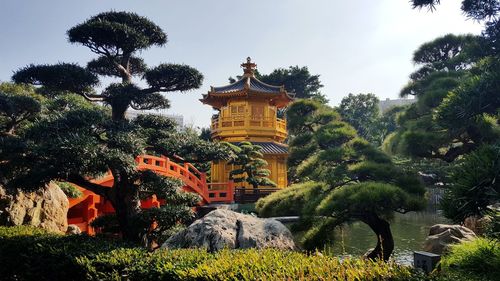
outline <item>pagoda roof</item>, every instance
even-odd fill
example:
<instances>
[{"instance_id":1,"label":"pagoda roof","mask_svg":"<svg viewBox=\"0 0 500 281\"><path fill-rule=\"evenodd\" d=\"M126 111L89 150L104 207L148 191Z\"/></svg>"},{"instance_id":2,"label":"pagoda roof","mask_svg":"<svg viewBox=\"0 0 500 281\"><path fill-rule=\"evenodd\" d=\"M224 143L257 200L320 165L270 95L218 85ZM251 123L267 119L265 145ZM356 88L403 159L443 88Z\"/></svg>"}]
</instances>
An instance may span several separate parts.
<instances>
[{"instance_id":1,"label":"pagoda roof","mask_svg":"<svg viewBox=\"0 0 500 281\"><path fill-rule=\"evenodd\" d=\"M267 84L259 80L253 76L243 76L241 79L234 83L225 86L217 87L212 87L211 92L215 94L220 93L224 93L237 92L242 91L247 89L255 92L280 94L280 93L285 91L283 86L275 86Z\"/></svg>"},{"instance_id":2,"label":"pagoda roof","mask_svg":"<svg viewBox=\"0 0 500 281\"><path fill-rule=\"evenodd\" d=\"M200 99L203 103L211 105L214 107L219 108L225 105L230 98L237 97L245 97L264 98L269 100L278 107L283 107L293 100L293 94L288 94L284 87L285 86L276 86L267 84L259 80L255 76L255 72L256 64L251 62L250 58L247 58L247 62L241 65L244 69L244 75L237 81L231 84L219 87L211 87L210 91Z\"/></svg>"},{"instance_id":3,"label":"pagoda roof","mask_svg":"<svg viewBox=\"0 0 500 281\"><path fill-rule=\"evenodd\" d=\"M261 153L265 154L288 154L288 146L284 144L273 142L262 142L250 141L253 145L257 145L261 147L262 147ZM238 142L232 142L230 143L236 144L240 143Z\"/></svg>"}]
</instances>

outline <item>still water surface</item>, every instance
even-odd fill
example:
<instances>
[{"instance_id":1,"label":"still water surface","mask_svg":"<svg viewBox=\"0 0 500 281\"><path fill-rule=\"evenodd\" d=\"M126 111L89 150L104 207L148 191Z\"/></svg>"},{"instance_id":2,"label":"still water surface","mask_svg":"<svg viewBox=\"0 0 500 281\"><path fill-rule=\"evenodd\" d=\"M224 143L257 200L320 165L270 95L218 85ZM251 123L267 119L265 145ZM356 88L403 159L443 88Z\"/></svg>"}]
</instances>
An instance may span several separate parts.
<instances>
[{"instance_id":1,"label":"still water surface","mask_svg":"<svg viewBox=\"0 0 500 281\"><path fill-rule=\"evenodd\" d=\"M422 250L422 246L432 225L441 223L448 224L451 222L442 216L441 210L437 210L436 202L439 200L437 199L429 205L426 211L420 212L410 212L404 215L397 213L391 222L391 228L395 244L395 249L392 257L399 263L408 265L413 263L413 251L417 251ZM325 247L326 254L343 257L350 256L359 257L366 253L370 248L374 248L376 244L376 239L375 235L367 225L361 222L357 222L344 226L336 230L334 243ZM255 212L254 204L241 205L240 211L249 212ZM294 233L296 240L300 240L301 233ZM437 192L431 192L432 195Z\"/></svg>"},{"instance_id":2,"label":"still water surface","mask_svg":"<svg viewBox=\"0 0 500 281\"><path fill-rule=\"evenodd\" d=\"M422 250L422 245L426 238L430 227L435 224L442 223L450 223L441 214L439 211L427 211L423 212L411 212L403 215L397 213L391 224L391 229L394 237L395 247L393 257L398 263L409 264L413 263L413 251ZM361 256L376 245L376 236L366 224L359 222L353 223L336 230L335 235L335 243L328 246L328 253L337 256Z\"/></svg>"}]
</instances>

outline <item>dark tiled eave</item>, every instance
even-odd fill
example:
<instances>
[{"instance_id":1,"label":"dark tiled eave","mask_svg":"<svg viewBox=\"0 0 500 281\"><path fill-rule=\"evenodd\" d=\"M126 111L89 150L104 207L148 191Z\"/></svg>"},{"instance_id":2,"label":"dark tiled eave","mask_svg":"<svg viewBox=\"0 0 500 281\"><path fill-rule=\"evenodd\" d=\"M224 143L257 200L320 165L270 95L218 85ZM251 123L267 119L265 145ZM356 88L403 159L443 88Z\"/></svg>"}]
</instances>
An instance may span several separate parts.
<instances>
[{"instance_id":1,"label":"dark tiled eave","mask_svg":"<svg viewBox=\"0 0 500 281\"><path fill-rule=\"evenodd\" d=\"M250 142L254 145L258 145L262 147L262 153L265 154L288 154L288 148L286 145L273 142Z\"/></svg>"},{"instance_id":2,"label":"dark tiled eave","mask_svg":"<svg viewBox=\"0 0 500 281\"><path fill-rule=\"evenodd\" d=\"M279 86L274 86L266 84L260 81L254 77L244 77L236 82L232 84L220 87L213 87L213 93L217 94L220 93L227 93L241 91L246 90L245 86L248 85L248 89L256 92L267 93L279 94L285 90Z\"/></svg>"}]
</instances>

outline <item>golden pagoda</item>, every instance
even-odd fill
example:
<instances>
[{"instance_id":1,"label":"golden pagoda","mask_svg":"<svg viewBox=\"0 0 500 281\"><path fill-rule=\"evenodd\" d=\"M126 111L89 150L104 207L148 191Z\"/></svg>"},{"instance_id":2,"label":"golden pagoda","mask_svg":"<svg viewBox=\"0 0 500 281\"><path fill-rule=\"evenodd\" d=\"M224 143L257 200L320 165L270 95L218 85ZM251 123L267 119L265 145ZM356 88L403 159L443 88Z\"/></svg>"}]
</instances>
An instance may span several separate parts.
<instances>
[{"instance_id":1,"label":"golden pagoda","mask_svg":"<svg viewBox=\"0 0 500 281\"><path fill-rule=\"evenodd\" d=\"M262 147L264 158L268 163L267 169L271 171L269 178L276 183L278 188L283 188L287 186L287 165L288 147L283 143L287 137L286 119L278 118L278 110L287 106L294 98L285 91L284 86L272 86L258 80L255 76L255 70L257 65L247 58L247 62L242 64L244 73L240 80L227 86L213 87L203 97L200 101L211 106L219 112L212 117L211 128L212 139L216 141L224 141L236 144L243 141L248 141ZM229 181L229 172L235 168L223 161L212 162L211 173L211 183L223 183Z\"/></svg>"}]
</instances>

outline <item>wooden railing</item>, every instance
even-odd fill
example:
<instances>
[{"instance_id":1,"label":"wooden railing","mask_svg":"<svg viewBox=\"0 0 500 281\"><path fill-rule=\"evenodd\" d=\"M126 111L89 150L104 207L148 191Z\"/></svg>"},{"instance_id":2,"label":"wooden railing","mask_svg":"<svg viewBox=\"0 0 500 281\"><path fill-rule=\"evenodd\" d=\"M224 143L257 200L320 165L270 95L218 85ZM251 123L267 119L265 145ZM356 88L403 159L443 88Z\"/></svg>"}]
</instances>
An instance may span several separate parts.
<instances>
[{"instance_id":1,"label":"wooden railing","mask_svg":"<svg viewBox=\"0 0 500 281\"><path fill-rule=\"evenodd\" d=\"M150 155L139 155L136 159L138 169L143 170L151 170L163 175L180 179L184 184L184 191L197 193L202 198L200 205L215 203L234 203L234 193L235 195L234 183L231 181L224 183L207 183L206 174L200 171L190 163L179 164L164 156L159 157ZM78 187L83 193L81 197L77 198L69 198L68 223L77 225L84 233L93 234L94 230L90 227L89 223L98 216L106 213L115 212L110 205L100 196L82 188ZM105 186L113 187L113 177L109 171L108 173L99 178L91 180L93 182ZM157 200L156 196L141 201L141 207L144 208L158 207L165 202L161 200Z\"/></svg>"},{"instance_id":2,"label":"wooden railing","mask_svg":"<svg viewBox=\"0 0 500 281\"><path fill-rule=\"evenodd\" d=\"M226 131L236 130L261 131L261 132L268 131L271 137L273 135L278 135L284 139L287 135L286 120L278 118L270 117L257 117L249 115L239 115L237 116L225 117L213 118L211 125L212 135L216 136Z\"/></svg>"},{"instance_id":3,"label":"wooden railing","mask_svg":"<svg viewBox=\"0 0 500 281\"><path fill-rule=\"evenodd\" d=\"M190 163L185 163L182 165L172 161L167 157L159 157L148 155L141 155L136 158L138 165L138 169L147 169L152 170L164 175L181 179L185 183L185 187L193 190L188 190L199 194L206 203L210 203L210 200L208 196L208 187L206 181L206 175L198 170Z\"/></svg>"},{"instance_id":4,"label":"wooden railing","mask_svg":"<svg viewBox=\"0 0 500 281\"><path fill-rule=\"evenodd\" d=\"M137 157L136 156L137 168L141 170L151 170L163 175L180 179L185 184L185 188L187 191L194 192L200 195L205 203L202 204L209 204L213 202L224 203L229 203L234 202L234 183L231 181L223 183L207 183L206 174L200 171L190 163L179 164L164 156L141 155ZM101 185L105 182L114 180L110 172L109 173L100 178L92 181ZM85 196L82 198L72 200L70 208L71 207L81 202L86 198L89 191L83 190Z\"/></svg>"},{"instance_id":5,"label":"wooden railing","mask_svg":"<svg viewBox=\"0 0 500 281\"><path fill-rule=\"evenodd\" d=\"M208 196L210 199L212 203L233 203L234 201L234 181L230 181L226 183L209 183L208 186Z\"/></svg>"},{"instance_id":6,"label":"wooden railing","mask_svg":"<svg viewBox=\"0 0 500 281\"><path fill-rule=\"evenodd\" d=\"M266 196L279 190L281 189L277 188L259 188L255 189L251 188L235 188L234 201L240 203L253 203L260 199L261 198Z\"/></svg>"}]
</instances>

